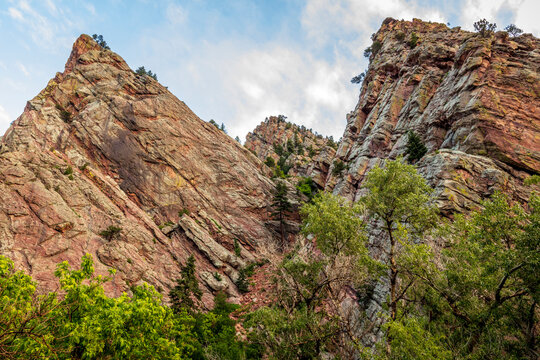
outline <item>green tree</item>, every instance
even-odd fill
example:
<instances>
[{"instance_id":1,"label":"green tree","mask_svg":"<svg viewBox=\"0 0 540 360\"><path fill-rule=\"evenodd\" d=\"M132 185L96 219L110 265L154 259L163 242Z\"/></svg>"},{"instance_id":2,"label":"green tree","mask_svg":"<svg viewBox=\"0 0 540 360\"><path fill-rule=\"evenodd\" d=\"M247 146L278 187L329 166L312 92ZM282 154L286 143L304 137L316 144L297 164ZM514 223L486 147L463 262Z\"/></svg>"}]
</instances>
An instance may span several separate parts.
<instances>
[{"instance_id":1,"label":"green tree","mask_svg":"<svg viewBox=\"0 0 540 360\"><path fill-rule=\"evenodd\" d=\"M377 166L369 172L363 186L369 191L361 200L365 206L371 219L375 221L374 225L383 232L380 240L381 261L387 266L389 281L389 298L387 303L389 310L389 319L394 322L397 318L399 303L403 301L407 291L414 280L399 276L405 273L406 263L403 258L416 251L416 247L422 244L423 235L436 224L437 216L437 211L431 197L432 190L426 183L423 177L417 173L415 167L404 163L402 159L393 161L387 161L384 168ZM392 339L389 332L387 332L387 345L390 346Z\"/></svg>"},{"instance_id":2,"label":"green tree","mask_svg":"<svg viewBox=\"0 0 540 360\"><path fill-rule=\"evenodd\" d=\"M140 66L136 71L135 70L136 74L143 76L141 75L146 75L151 77L152 78L157 81L157 74L154 73L150 70L146 70L144 66Z\"/></svg>"},{"instance_id":3,"label":"green tree","mask_svg":"<svg viewBox=\"0 0 540 360\"><path fill-rule=\"evenodd\" d=\"M94 34L93 33L92 37L103 49L110 50L110 48L107 44L107 43L104 39L102 35Z\"/></svg>"},{"instance_id":4,"label":"green tree","mask_svg":"<svg viewBox=\"0 0 540 360\"><path fill-rule=\"evenodd\" d=\"M351 83L356 84L360 84L364 81L366 74L365 70L364 72L360 73L359 75L355 76L351 79Z\"/></svg>"},{"instance_id":5,"label":"green tree","mask_svg":"<svg viewBox=\"0 0 540 360\"><path fill-rule=\"evenodd\" d=\"M195 259L193 255L190 255L185 265L181 269L181 278L176 279L176 284L169 294L171 301L171 307L176 312L180 312L183 308L189 312L194 312L198 307L198 303L201 299L202 295L202 291L200 290L198 281L195 275Z\"/></svg>"},{"instance_id":6,"label":"green tree","mask_svg":"<svg viewBox=\"0 0 540 360\"><path fill-rule=\"evenodd\" d=\"M523 30L519 28L515 25L513 24L509 24L504 30L509 33L512 37L516 37L523 33Z\"/></svg>"},{"instance_id":7,"label":"green tree","mask_svg":"<svg viewBox=\"0 0 540 360\"><path fill-rule=\"evenodd\" d=\"M407 159L410 163L414 163L423 157L427 152L426 146L422 143L421 139L417 134L412 131L408 131L408 140L405 153L407 154Z\"/></svg>"},{"instance_id":8,"label":"green tree","mask_svg":"<svg viewBox=\"0 0 540 360\"><path fill-rule=\"evenodd\" d=\"M275 160L270 156L268 156L265 161L265 165L267 165L269 167L273 168L275 165Z\"/></svg>"},{"instance_id":9,"label":"green tree","mask_svg":"<svg viewBox=\"0 0 540 360\"><path fill-rule=\"evenodd\" d=\"M281 240L281 245L284 246L286 242L285 221L286 214L291 210L291 204L288 198L288 192L286 184L282 181L277 181L272 204L273 209L272 216L279 221Z\"/></svg>"},{"instance_id":10,"label":"green tree","mask_svg":"<svg viewBox=\"0 0 540 360\"><path fill-rule=\"evenodd\" d=\"M364 281L371 268L376 268L377 264L368 257L366 245L365 226L361 217L362 208L360 204L353 205L342 198L326 193L320 193L314 198L313 203L304 205L301 211L304 218L303 233L306 237L314 237L315 250L312 250L310 243L299 243L277 266L274 280L275 284L271 306L264 307L249 315L246 326L252 328L250 338L254 344L259 344L265 348L268 356L273 359L310 359L319 358L323 352L329 351L346 358L361 344L357 337L358 319L353 316L348 316L342 305L347 293L342 290L347 287L359 287Z\"/></svg>"},{"instance_id":11,"label":"green tree","mask_svg":"<svg viewBox=\"0 0 540 360\"><path fill-rule=\"evenodd\" d=\"M483 210L473 212L468 216L458 215L453 223L443 227L442 234L448 245L440 254L432 253L432 258L439 257L443 267L427 266L413 266L416 275L422 282L416 296L425 299L424 314L430 314L431 327L445 336L448 348L452 349L455 357L471 359L497 359L501 358L530 359L539 358L538 339L540 328L539 318L540 280L537 275L540 271L540 199L533 193L528 205L529 213L518 205L511 205L505 195L496 192L491 199L482 203Z\"/></svg>"},{"instance_id":12,"label":"green tree","mask_svg":"<svg viewBox=\"0 0 540 360\"><path fill-rule=\"evenodd\" d=\"M485 19L481 19L473 24L475 31L479 33L481 36L485 38L490 36L493 34L497 27L495 23L491 23L489 22Z\"/></svg>"}]
</instances>

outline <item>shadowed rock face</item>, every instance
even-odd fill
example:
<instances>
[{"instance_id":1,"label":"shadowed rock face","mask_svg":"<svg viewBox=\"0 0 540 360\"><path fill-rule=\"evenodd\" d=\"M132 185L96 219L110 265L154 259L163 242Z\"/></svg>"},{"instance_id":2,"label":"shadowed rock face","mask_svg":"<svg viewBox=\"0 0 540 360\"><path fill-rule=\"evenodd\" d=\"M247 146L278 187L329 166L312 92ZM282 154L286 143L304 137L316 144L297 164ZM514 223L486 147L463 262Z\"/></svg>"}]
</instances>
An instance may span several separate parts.
<instances>
[{"instance_id":1,"label":"shadowed rock face","mask_svg":"<svg viewBox=\"0 0 540 360\"><path fill-rule=\"evenodd\" d=\"M383 159L404 155L409 131L416 131L428 148L428 153L417 164L421 172L436 189L440 208L444 214L468 211L482 199L499 189L522 201L527 198L530 190L522 185L525 178L540 171L540 57L539 40L531 35L509 38L506 33L500 32L489 38L482 38L477 34L435 23L427 23L416 19L411 22L387 19L373 38L381 44L380 50L370 58L370 64L356 108L347 116L348 123L336 156L349 166L342 177L330 175L325 187L351 199L357 199L361 192L360 187L366 173ZM420 38L415 48L408 44L413 32Z\"/></svg>"},{"instance_id":2,"label":"shadowed rock face","mask_svg":"<svg viewBox=\"0 0 540 360\"><path fill-rule=\"evenodd\" d=\"M16 120L0 142L0 253L10 256L49 290L56 285L52 275L56 263L66 260L78 265L82 255L89 253L95 257L97 271L102 274L108 266L119 270L107 290L116 295L143 280L166 292L178 275L179 268L190 254L195 254L200 271L221 273L224 280L218 286L236 296L236 290L231 281L237 274L237 268L254 259L255 248L276 235L266 227L273 184L262 172L263 165L254 155L210 124L199 119L190 109L156 81L147 76L136 75L119 55L102 48L85 34L77 39L63 73L57 73L44 90L27 104L23 114ZM98 235L110 225L121 227L121 233L108 240ZM242 250L240 259L233 254L233 239L238 239ZM205 296L207 300L215 281L210 281Z\"/></svg>"}]
</instances>

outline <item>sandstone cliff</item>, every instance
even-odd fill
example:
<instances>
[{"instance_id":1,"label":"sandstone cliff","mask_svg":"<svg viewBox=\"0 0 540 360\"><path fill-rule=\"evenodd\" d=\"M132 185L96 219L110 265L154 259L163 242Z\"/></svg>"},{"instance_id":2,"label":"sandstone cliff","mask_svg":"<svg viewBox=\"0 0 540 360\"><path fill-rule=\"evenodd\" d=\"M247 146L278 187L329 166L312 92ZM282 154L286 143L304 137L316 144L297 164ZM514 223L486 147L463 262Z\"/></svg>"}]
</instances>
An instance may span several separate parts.
<instances>
[{"instance_id":1,"label":"sandstone cliff","mask_svg":"<svg viewBox=\"0 0 540 360\"><path fill-rule=\"evenodd\" d=\"M429 151L417 164L420 171L436 189L439 205L444 214L467 211L498 188L518 200L525 200L530 189L522 185L526 177L540 172L540 84L539 80L540 60L539 39L527 34L514 38L502 31L484 39L477 34L435 23L427 23L416 19L412 21L399 21L389 18L384 21L380 29L374 36L369 68L362 86L357 107L347 116L347 127L335 157L348 164L348 169L340 175L334 177L331 172L325 187L351 199L358 198L364 176L372 167L383 159L404 155L409 131L413 131L420 136Z\"/></svg>"},{"instance_id":2,"label":"sandstone cliff","mask_svg":"<svg viewBox=\"0 0 540 360\"><path fill-rule=\"evenodd\" d=\"M254 250L263 241L271 240L276 234L267 226L268 208L274 184L264 175L264 165L250 152L213 126L201 120L182 102L149 76L135 74L120 56L102 48L86 34L76 40L63 73L58 73L38 95L28 103L22 115L16 120L0 142L0 253L9 256L48 289L56 287L52 275L56 263L66 260L78 265L82 255L89 253L95 257L98 274L110 266L118 271L108 289L114 296L129 289L130 285L146 281L165 293L179 274L179 268L190 254L195 255L205 290L205 300L209 300L211 291L225 289L232 295L238 295L233 283L239 267L256 258ZM241 249L240 258L233 251L234 239L238 239ZM110 226L121 228L119 233L100 234Z\"/></svg>"},{"instance_id":3,"label":"sandstone cliff","mask_svg":"<svg viewBox=\"0 0 540 360\"><path fill-rule=\"evenodd\" d=\"M245 146L261 160L266 161L268 157L272 158L275 164L279 164L280 160L285 167L286 173L294 177L311 177L320 188L324 187L331 162L334 157L337 145L332 138L328 138L314 133L309 129L286 121L280 116L271 116L259 125L251 132L247 134Z\"/></svg>"}]
</instances>

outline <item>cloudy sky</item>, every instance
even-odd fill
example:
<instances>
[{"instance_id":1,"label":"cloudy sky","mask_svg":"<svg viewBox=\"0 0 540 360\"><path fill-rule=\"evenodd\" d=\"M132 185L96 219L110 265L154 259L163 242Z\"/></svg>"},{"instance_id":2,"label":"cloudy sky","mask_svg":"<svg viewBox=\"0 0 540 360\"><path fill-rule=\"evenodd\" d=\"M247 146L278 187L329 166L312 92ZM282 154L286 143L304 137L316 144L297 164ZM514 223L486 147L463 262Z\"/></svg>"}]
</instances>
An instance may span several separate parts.
<instances>
[{"instance_id":1,"label":"cloudy sky","mask_svg":"<svg viewBox=\"0 0 540 360\"><path fill-rule=\"evenodd\" d=\"M4 133L10 123L22 113L26 102L37 94L58 71L62 72L74 41L81 33L102 34L112 50L121 55L133 69L142 65L156 73L159 80L203 119L224 123L230 135L243 137L267 116L285 114L291 121L339 139L345 126L345 116L356 104L359 86L350 83L350 79L367 68L367 61L362 55L363 49L370 45L370 36L387 16L409 20L415 17L470 29L474 21L484 17L502 28L511 23L539 37L540 31L540 0L283 0L207 0L111 0L107 1L73 0L0 0L0 135Z\"/></svg>"}]
</instances>

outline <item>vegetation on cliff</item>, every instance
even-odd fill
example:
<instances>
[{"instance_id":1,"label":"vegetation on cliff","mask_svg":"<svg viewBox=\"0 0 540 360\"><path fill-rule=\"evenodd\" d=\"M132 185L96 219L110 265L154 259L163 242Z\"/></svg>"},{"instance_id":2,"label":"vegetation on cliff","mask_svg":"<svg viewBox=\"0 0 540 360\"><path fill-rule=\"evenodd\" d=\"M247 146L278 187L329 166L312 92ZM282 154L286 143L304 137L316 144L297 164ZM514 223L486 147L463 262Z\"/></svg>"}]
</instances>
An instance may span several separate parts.
<instances>
[{"instance_id":1,"label":"vegetation on cliff","mask_svg":"<svg viewBox=\"0 0 540 360\"><path fill-rule=\"evenodd\" d=\"M328 353L344 359L354 354L362 358L401 359L455 359L536 358L538 354L540 243L540 198L534 193L526 207L511 203L503 194L497 193L483 203L483 208L468 215L457 215L454 221L438 222L429 187L413 167L398 159L371 171L365 184L366 195L354 204L323 191L302 208L304 239L296 244L275 264L273 286L269 291L272 303L251 313L244 310L243 325L248 337L245 341L238 338L236 322L231 315L239 306L227 303L225 294L217 295L213 310L203 313L196 304L200 294L192 257L182 269L181 278L173 291L173 308L164 305L160 294L148 285L131 287L131 293L113 299L105 295L104 287L114 276L114 269L108 277L95 276L91 256L83 257L80 269L73 270L67 262L59 264L55 273L61 290L38 296L35 282L21 271L15 271L10 259L0 256L0 354L5 358L82 358L243 359L267 357L275 359L318 358ZM373 283L390 284L381 314L369 315L360 305L365 291L373 291ZM380 248L373 248L368 241L367 227L381 235ZM370 344L370 336L378 330L379 340Z\"/></svg>"}]
</instances>

